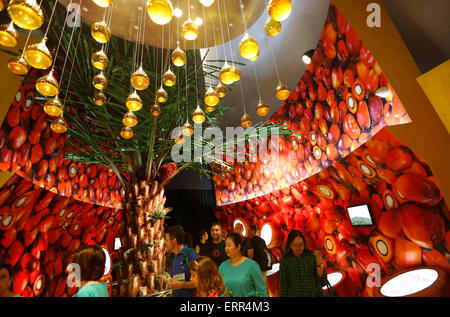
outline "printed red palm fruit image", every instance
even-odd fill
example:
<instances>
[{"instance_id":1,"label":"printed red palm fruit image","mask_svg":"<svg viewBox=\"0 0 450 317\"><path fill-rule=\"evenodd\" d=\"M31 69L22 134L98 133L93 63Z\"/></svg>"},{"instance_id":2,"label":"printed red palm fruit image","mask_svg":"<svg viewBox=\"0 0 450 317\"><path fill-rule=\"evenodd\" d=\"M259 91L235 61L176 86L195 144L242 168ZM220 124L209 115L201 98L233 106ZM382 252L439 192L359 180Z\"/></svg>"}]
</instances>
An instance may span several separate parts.
<instances>
[{"instance_id":1,"label":"printed red palm fruit image","mask_svg":"<svg viewBox=\"0 0 450 317\"><path fill-rule=\"evenodd\" d=\"M38 260L33 255L29 253L25 253L22 257L20 261L20 266L24 272L28 272L29 273L35 270L36 269Z\"/></svg>"},{"instance_id":2,"label":"printed red palm fruit image","mask_svg":"<svg viewBox=\"0 0 450 317\"><path fill-rule=\"evenodd\" d=\"M398 237L395 242L395 258L396 262L400 267L405 268L409 268L419 266L422 264L422 249L416 244L402 237Z\"/></svg>"},{"instance_id":3,"label":"printed red palm fruit image","mask_svg":"<svg viewBox=\"0 0 450 317\"><path fill-rule=\"evenodd\" d=\"M26 142L27 138L27 132L21 126L17 126L13 128L9 135L9 139L13 148L16 150L17 150Z\"/></svg>"},{"instance_id":4,"label":"printed red palm fruit image","mask_svg":"<svg viewBox=\"0 0 450 317\"><path fill-rule=\"evenodd\" d=\"M442 196L439 189L435 183L424 177L417 174L406 173L398 177L395 183L395 189L399 196L409 201L421 203L431 206L435 205L441 200Z\"/></svg>"},{"instance_id":5,"label":"printed red palm fruit image","mask_svg":"<svg viewBox=\"0 0 450 317\"><path fill-rule=\"evenodd\" d=\"M361 131L359 126L358 126L357 122L352 114L348 113L344 118L343 126L344 128L344 132L353 139L357 139L360 135Z\"/></svg>"},{"instance_id":6,"label":"printed red palm fruit image","mask_svg":"<svg viewBox=\"0 0 450 317\"><path fill-rule=\"evenodd\" d=\"M390 209L382 213L378 224L378 230L388 237L394 239L399 238L402 234L402 227L401 222L399 216L398 210L394 209Z\"/></svg>"},{"instance_id":7,"label":"printed red palm fruit image","mask_svg":"<svg viewBox=\"0 0 450 317\"><path fill-rule=\"evenodd\" d=\"M341 64L345 64L347 62L348 58L348 51L345 43L343 40L339 40L337 44L337 57Z\"/></svg>"},{"instance_id":8,"label":"printed red palm fruit image","mask_svg":"<svg viewBox=\"0 0 450 317\"><path fill-rule=\"evenodd\" d=\"M33 287L33 292L36 297L41 295L42 294L44 290L46 285L45 280L45 276L44 274L40 274L36 279L34 282Z\"/></svg>"},{"instance_id":9,"label":"printed red palm fruit image","mask_svg":"<svg viewBox=\"0 0 450 317\"><path fill-rule=\"evenodd\" d=\"M30 162L33 164L35 164L41 160L44 154L44 151L41 144L37 144L33 146L31 150L31 155Z\"/></svg>"},{"instance_id":10,"label":"printed red palm fruit image","mask_svg":"<svg viewBox=\"0 0 450 317\"><path fill-rule=\"evenodd\" d=\"M17 126L20 122L20 108L18 107L11 107L9 111L8 112L6 119L6 123L11 127L13 127Z\"/></svg>"},{"instance_id":11,"label":"printed red palm fruit image","mask_svg":"<svg viewBox=\"0 0 450 317\"><path fill-rule=\"evenodd\" d=\"M379 233L374 233L369 240L369 242L374 251L382 260L383 261L387 263L390 262L393 257L394 253L394 241L391 239Z\"/></svg>"},{"instance_id":12,"label":"printed red palm fruit image","mask_svg":"<svg viewBox=\"0 0 450 317\"><path fill-rule=\"evenodd\" d=\"M370 121L370 117L367 105L365 101L361 101L358 105L357 116L357 121L362 130L368 130L370 127L371 122Z\"/></svg>"},{"instance_id":13,"label":"printed red palm fruit image","mask_svg":"<svg viewBox=\"0 0 450 317\"><path fill-rule=\"evenodd\" d=\"M381 264L377 257L373 255L368 251L364 250L360 250L357 254L356 257L356 261L364 270L367 274L371 274L373 271L373 267L370 266L374 264L382 266L381 265Z\"/></svg>"},{"instance_id":14,"label":"printed red palm fruit image","mask_svg":"<svg viewBox=\"0 0 450 317\"><path fill-rule=\"evenodd\" d=\"M39 231L37 227L29 231L24 231L23 233L24 245L27 247L31 245L35 240Z\"/></svg>"},{"instance_id":15,"label":"printed red palm fruit image","mask_svg":"<svg viewBox=\"0 0 450 317\"><path fill-rule=\"evenodd\" d=\"M381 99L377 96L371 96L368 103L369 107L369 111L371 119L371 120L374 124L378 124L383 117L383 104Z\"/></svg>"},{"instance_id":16,"label":"printed red palm fruit image","mask_svg":"<svg viewBox=\"0 0 450 317\"><path fill-rule=\"evenodd\" d=\"M327 252L328 253L332 255L336 254L336 251L339 245L338 241L334 235L329 234L325 236L323 240L323 246Z\"/></svg>"},{"instance_id":17,"label":"printed red palm fruit image","mask_svg":"<svg viewBox=\"0 0 450 317\"><path fill-rule=\"evenodd\" d=\"M413 157L410 151L404 147L398 147L389 151L386 156L385 162L387 167L395 171L402 171L410 168L413 162Z\"/></svg>"},{"instance_id":18,"label":"printed red palm fruit image","mask_svg":"<svg viewBox=\"0 0 450 317\"><path fill-rule=\"evenodd\" d=\"M7 262L13 266L15 266L18 262L23 253L24 249L24 247L22 243L18 240L16 240L10 247L8 251L9 262Z\"/></svg>"},{"instance_id":19,"label":"printed red palm fruit image","mask_svg":"<svg viewBox=\"0 0 450 317\"><path fill-rule=\"evenodd\" d=\"M444 269L448 272L450 272L450 264L446 257L441 253L435 249L423 249L422 252L422 257L424 265L431 266L435 266L440 267Z\"/></svg>"},{"instance_id":20,"label":"printed red palm fruit image","mask_svg":"<svg viewBox=\"0 0 450 317\"><path fill-rule=\"evenodd\" d=\"M349 25L346 34L346 42L348 50L351 55L359 55L361 46L361 42L360 38L356 32L350 24Z\"/></svg>"},{"instance_id":21,"label":"printed red palm fruit image","mask_svg":"<svg viewBox=\"0 0 450 317\"><path fill-rule=\"evenodd\" d=\"M4 232L2 240L0 241L1 245L5 248L9 248L14 241L15 241L17 236L17 232L15 228L13 227L10 228L10 229Z\"/></svg>"},{"instance_id":22,"label":"printed red palm fruit image","mask_svg":"<svg viewBox=\"0 0 450 317\"><path fill-rule=\"evenodd\" d=\"M24 291L28 283L29 274L21 270L20 270L15 274L14 279L12 291L16 294L22 294Z\"/></svg>"}]
</instances>

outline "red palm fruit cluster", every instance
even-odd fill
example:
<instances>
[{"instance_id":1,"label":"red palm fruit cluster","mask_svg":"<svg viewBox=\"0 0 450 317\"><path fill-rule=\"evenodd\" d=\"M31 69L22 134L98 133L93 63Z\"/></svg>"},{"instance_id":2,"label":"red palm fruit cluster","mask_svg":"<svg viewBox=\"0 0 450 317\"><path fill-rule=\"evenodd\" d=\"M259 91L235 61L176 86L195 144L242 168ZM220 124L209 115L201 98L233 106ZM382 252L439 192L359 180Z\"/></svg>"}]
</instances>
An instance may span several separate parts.
<instances>
[{"instance_id":1,"label":"red palm fruit cluster","mask_svg":"<svg viewBox=\"0 0 450 317\"><path fill-rule=\"evenodd\" d=\"M67 276L65 270L71 259L71 254L82 245L99 244L109 250L113 250L114 238L119 236L120 231L119 227L122 215L120 210L86 204L42 189L15 174L0 190L0 251L0 256L3 261L14 266L16 271L14 278L13 291L25 297L40 296L72 296L77 289L66 289L65 283Z\"/></svg>"},{"instance_id":2,"label":"red palm fruit cluster","mask_svg":"<svg viewBox=\"0 0 450 317\"><path fill-rule=\"evenodd\" d=\"M358 148L387 124L397 124L410 121L407 114L381 70L374 57L342 14L332 5L311 62L297 85L288 98L271 117L271 121L277 123L282 122L300 137L280 137L279 148L281 167L277 167L273 159L259 159L255 162L234 163L235 169L228 174L223 174L214 178L216 185L216 196L218 205L232 203L275 191L297 182L331 166ZM394 164L403 164L395 159L395 153L386 159L393 159ZM377 92L380 88L388 92L379 97Z\"/></svg>"}]
</instances>

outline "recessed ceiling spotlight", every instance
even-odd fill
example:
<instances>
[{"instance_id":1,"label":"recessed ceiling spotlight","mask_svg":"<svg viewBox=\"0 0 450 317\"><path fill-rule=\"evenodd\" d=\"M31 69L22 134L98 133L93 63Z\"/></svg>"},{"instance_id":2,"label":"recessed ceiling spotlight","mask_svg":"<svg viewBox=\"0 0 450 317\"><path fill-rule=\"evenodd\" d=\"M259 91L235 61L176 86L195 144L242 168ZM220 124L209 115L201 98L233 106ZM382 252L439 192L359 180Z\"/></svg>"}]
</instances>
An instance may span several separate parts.
<instances>
[{"instance_id":1,"label":"recessed ceiling spotlight","mask_svg":"<svg viewBox=\"0 0 450 317\"><path fill-rule=\"evenodd\" d=\"M182 10L179 8L175 8L173 12L173 15L178 18L182 16L183 14Z\"/></svg>"},{"instance_id":2,"label":"recessed ceiling spotlight","mask_svg":"<svg viewBox=\"0 0 450 317\"><path fill-rule=\"evenodd\" d=\"M312 50L309 50L301 55L301 58L304 64L309 65L311 63L313 55L315 50L314 49L310 49Z\"/></svg>"},{"instance_id":3,"label":"recessed ceiling spotlight","mask_svg":"<svg viewBox=\"0 0 450 317\"><path fill-rule=\"evenodd\" d=\"M199 26L203 24L203 20L199 17L197 17L194 21L198 26L199 24Z\"/></svg>"}]
</instances>

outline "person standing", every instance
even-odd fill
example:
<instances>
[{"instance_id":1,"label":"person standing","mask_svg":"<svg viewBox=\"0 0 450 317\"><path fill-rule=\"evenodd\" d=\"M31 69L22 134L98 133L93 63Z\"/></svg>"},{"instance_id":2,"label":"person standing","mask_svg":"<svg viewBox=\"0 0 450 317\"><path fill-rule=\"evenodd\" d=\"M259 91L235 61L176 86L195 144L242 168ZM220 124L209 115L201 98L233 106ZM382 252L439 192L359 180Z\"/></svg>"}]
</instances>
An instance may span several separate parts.
<instances>
[{"instance_id":1,"label":"person standing","mask_svg":"<svg viewBox=\"0 0 450 317\"><path fill-rule=\"evenodd\" d=\"M234 232L239 234L242 238L243 240L242 251L243 255L250 258L251 259L253 259L253 251L251 243L244 233L244 227L242 223L237 223L234 228Z\"/></svg>"},{"instance_id":2,"label":"person standing","mask_svg":"<svg viewBox=\"0 0 450 317\"><path fill-rule=\"evenodd\" d=\"M184 230L181 226L177 225L168 228L165 233L165 242L166 250L171 254L169 258L169 270L171 279L168 283L168 287L172 289L173 297L193 297L195 285L190 281L191 275L188 265L190 263L198 258L198 256L194 249L189 248L184 243L185 234Z\"/></svg>"},{"instance_id":3,"label":"person standing","mask_svg":"<svg viewBox=\"0 0 450 317\"><path fill-rule=\"evenodd\" d=\"M205 255L205 248L208 238L208 234L207 230L203 229L200 233L199 236L199 240L195 247L195 250L198 255Z\"/></svg>"},{"instance_id":4,"label":"person standing","mask_svg":"<svg viewBox=\"0 0 450 317\"><path fill-rule=\"evenodd\" d=\"M263 278L266 284L266 272L272 268L272 258L270 252L267 247L265 242L262 238L257 235L257 225L250 225L249 228L248 238L250 242L251 254L250 258L257 262L262 272ZM250 254L249 249L248 252Z\"/></svg>"},{"instance_id":5,"label":"person standing","mask_svg":"<svg viewBox=\"0 0 450 317\"><path fill-rule=\"evenodd\" d=\"M225 241L222 237L222 227L218 222L214 222L211 226L210 232L212 240L207 242L204 248L204 252L201 254L208 257L214 261L218 267L219 267L222 262L228 259L228 257L225 251Z\"/></svg>"},{"instance_id":6,"label":"person standing","mask_svg":"<svg viewBox=\"0 0 450 317\"><path fill-rule=\"evenodd\" d=\"M189 268L191 272L191 281L194 283L196 292L196 297L220 297L225 291L225 285L216 265L209 257L201 256L196 260L189 264Z\"/></svg>"},{"instance_id":7,"label":"person standing","mask_svg":"<svg viewBox=\"0 0 450 317\"><path fill-rule=\"evenodd\" d=\"M92 245L88 246L84 246L76 250L72 256L72 263L79 265L80 271L80 289L73 297L110 297L105 283L100 279L103 277L105 270L106 256L102 248L98 245Z\"/></svg>"},{"instance_id":8,"label":"person standing","mask_svg":"<svg viewBox=\"0 0 450 317\"><path fill-rule=\"evenodd\" d=\"M0 263L0 297L23 297L20 295L18 295L11 291L11 287L13 280L14 274L14 270L13 265Z\"/></svg>"},{"instance_id":9,"label":"person standing","mask_svg":"<svg viewBox=\"0 0 450 317\"><path fill-rule=\"evenodd\" d=\"M219 266L219 271L223 277L227 290L224 296L241 297L266 297L268 296L265 284L263 280L261 271L258 264L254 261L242 255L242 247L243 243L241 235L234 233L230 233L225 240L225 250L230 259L225 261Z\"/></svg>"},{"instance_id":10,"label":"person standing","mask_svg":"<svg viewBox=\"0 0 450 317\"><path fill-rule=\"evenodd\" d=\"M280 297L311 297L322 296L322 286L326 285L327 275L322 266L322 256L319 250L313 252L308 249L303 234L298 230L293 230L289 233L284 254L280 261L279 280Z\"/></svg>"}]
</instances>

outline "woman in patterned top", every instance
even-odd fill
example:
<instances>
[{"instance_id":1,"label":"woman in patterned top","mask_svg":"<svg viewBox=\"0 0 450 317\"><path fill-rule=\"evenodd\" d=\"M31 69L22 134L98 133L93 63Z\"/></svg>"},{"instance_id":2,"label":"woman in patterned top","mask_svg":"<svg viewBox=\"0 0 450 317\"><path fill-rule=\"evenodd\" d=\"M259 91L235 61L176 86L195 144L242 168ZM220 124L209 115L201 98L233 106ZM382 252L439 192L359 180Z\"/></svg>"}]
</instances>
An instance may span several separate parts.
<instances>
[{"instance_id":1,"label":"woman in patterned top","mask_svg":"<svg viewBox=\"0 0 450 317\"><path fill-rule=\"evenodd\" d=\"M304 236L299 230L292 230L289 234L287 239L285 252L280 262L280 271L279 284L281 297L311 297L323 295L321 288L326 282L327 275L322 266L322 254L317 250L313 252L308 250Z\"/></svg>"},{"instance_id":2,"label":"woman in patterned top","mask_svg":"<svg viewBox=\"0 0 450 317\"><path fill-rule=\"evenodd\" d=\"M209 258L204 256L200 256L197 260L192 262L188 264L191 274L191 281L194 283L196 291L196 297L220 297L224 293L225 289L225 285L221 275L218 270L217 266L214 261Z\"/></svg>"}]
</instances>

